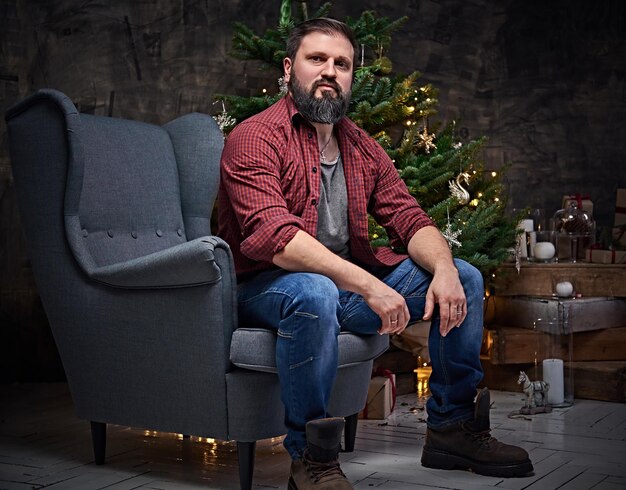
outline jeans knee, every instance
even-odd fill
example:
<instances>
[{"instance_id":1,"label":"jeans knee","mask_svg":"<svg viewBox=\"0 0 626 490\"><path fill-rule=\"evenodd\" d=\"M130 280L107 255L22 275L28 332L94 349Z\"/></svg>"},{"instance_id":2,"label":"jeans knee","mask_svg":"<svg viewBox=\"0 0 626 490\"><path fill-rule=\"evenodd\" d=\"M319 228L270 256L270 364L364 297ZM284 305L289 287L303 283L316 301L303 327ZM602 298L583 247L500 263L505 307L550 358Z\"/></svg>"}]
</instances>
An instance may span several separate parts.
<instances>
[{"instance_id":1,"label":"jeans knee","mask_svg":"<svg viewBox=\"0 0 626 490\"><path fill-rule=\"evenodd\" d=\"M292 304L298 314L321 316L330 315L336 315L339 298L339 292L334 282L327 277L323 275L311 273L297 273L298 277L294 277L294 293L292 297Z\"/></svg>"},{"instance_id":2,"label":"jeans knee","mask_svg":"<svg viewBox=\"0 0 626 490\"><path fill-rule=\"evenodd\" d=\"M461 283L468 298L468 301L470 296L482 299L484 295L484 281L481 272L476 267L461 259L455 259L455 264L459 272L459 276Z\"/></svg>"}]
</instances>

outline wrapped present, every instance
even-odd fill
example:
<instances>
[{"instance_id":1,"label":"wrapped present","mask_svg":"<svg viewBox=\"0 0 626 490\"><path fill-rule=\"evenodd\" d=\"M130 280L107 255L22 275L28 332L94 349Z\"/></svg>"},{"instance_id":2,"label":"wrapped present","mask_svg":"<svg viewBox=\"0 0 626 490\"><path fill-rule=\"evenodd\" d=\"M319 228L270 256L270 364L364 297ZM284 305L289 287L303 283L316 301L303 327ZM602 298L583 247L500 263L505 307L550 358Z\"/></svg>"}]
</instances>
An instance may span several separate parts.
<instances>
[{"instance_id":1,"label":"wrapped present","mask_svg":"<svg viewBox=\"0 0 626 490\"><path fill-rule=\"evenodd\" d=\"M578 209L583 211L588 214L589 218L593 218L593 211L594 205L591 200L589 195L583 195L579 193L576 193L572 195L564 195L562 199L562 209L566 209L572 202L576 204Z\"/></svg>"},{"instance_id":2,"label":"wrapped present","mask_svg":"<svg viewBox=\"0 0 626 490\"><path fill-rule=\"evenodd\" d=\"M614 240L621 245L626 246L626 189L617 189L614 225L613 234Z\"/></svg>"},{"instance_id":3,"label":"wrapped present","mask_svg":"<svg viewBox=\"0 0 626 490\"><path fill-rule=\"evenodd\" d=\"M606 250L590 248L586 250L586 258L587 262L607 264L626 264L626 251L612 250Z\"/></svg>"},{"instance_id":4,"label":"wrapped present","mask_svg":"<svg viewBox=\"0 0 626 490\"><path fill-rule=\"evenodd\" d=\"M391 414L395 406L396 391L395 378L396 375L387 370L377 370L383 375L376 375L378 371L375 371L369 385L366 405L360 415L366 419L380 420L385 419Z\"/></svg>"}]
</instances>

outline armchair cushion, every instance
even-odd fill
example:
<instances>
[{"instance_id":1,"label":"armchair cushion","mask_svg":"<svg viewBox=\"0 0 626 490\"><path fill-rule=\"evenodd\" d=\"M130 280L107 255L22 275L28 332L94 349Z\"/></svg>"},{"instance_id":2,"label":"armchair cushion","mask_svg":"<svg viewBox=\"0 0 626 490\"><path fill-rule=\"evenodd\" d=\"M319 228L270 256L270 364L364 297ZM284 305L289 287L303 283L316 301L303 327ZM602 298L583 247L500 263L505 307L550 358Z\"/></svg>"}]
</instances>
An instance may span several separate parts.
<instances>
[{"instance_id":1,"label":"armchair cushion","mask_svg":"<svg viewBox=\"0 0 626 490\"><path fill-rule=\"evenodd\" d=\"M238 328L233 332L230 354L230 359L233 364L242 368L258 371L277 373L275 358L276 333L272 330L261 328ZM387 335L358 335L348 332L341 332L338 339L339 345L339 355L338 364L340 368L349 366L371 360L377 357L387 350L389 344Z\"/></svg>"}]
</instances>

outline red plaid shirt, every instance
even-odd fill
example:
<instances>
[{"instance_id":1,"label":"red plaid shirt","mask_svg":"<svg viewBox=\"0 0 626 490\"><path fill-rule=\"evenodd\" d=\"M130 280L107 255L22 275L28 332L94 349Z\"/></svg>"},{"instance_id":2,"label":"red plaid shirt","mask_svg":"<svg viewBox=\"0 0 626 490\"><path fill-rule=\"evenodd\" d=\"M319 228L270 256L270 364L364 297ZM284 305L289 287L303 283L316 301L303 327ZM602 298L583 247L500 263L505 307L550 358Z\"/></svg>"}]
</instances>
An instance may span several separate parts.
<instances>
[{"instance_id":1,"label":"red plaid shirt","mask_svg":"<svg viewBox=\"0 0 626 490\"><path fill-rule=\"evenodd\" d=\"M298 112L289 95L264 111L240 123L227 138L221 160L221 181L218 204L218 233L231 247L234 257L237 275L241 277L273 266L272 259L301 229L315 238L318 218L317 205L320 194L320 154L315 130ZM381 146L346 117L334 126L343 163L349 207L348 211L351 257L358 263L374 266L394 265L408 257L387 247L371 248L368 237L368 212L387 230L392 247L406 247L413 234L423 226L435 225L409 193L392 162Z\"/></svg>"}]
</instances>

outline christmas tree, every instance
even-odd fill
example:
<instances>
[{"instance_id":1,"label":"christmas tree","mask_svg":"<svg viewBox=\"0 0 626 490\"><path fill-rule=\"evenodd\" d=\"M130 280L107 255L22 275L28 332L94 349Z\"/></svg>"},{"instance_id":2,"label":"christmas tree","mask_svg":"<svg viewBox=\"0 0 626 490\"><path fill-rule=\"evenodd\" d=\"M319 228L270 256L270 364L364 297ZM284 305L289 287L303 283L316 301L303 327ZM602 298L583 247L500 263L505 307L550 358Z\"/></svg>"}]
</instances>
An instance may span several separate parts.
<instances>
[{"instance_id":1,"label":"christmas tree","mask_svg":"<svg viewBox=\"0 0 626 490\"><path fill-rule=\"evenodd\" d=\"M392 34L406 22L406 17L394 20L378 16L374 11L364 11L358 19L348 18L344 20L353 30L361 48L355 68L349 117L379 142L391 158L411 193L443 232L455 257L464 259L476 266L488 280L493 270L506 259L515 244L517 221L505 215L506 193L501 180L502 173L486 172L480 157L484 137L462 144L455 133L455 122L430 124L436 114L437 90L430 84L419 84L420 72L407 75L393 74L392 61L384 54L391 44ZM297 18L292 15L291 0L281 0L279 24L276 29L269 29L261 36L242 23L234 23L232 55L238 59L259 61L260 69L276 70L278 78L282 74L286 40L296 22L329 15L331 4L327 3L312 15L308 15L306 2L297 2L300 8ZM285 95L284 86L273 94L263 93L258 96L246 97L223 95L217 96L223 103L223 112L216 117L221 126L227 133L236 123L261 111ZM373 247L388 245L387 233L370 218L370 237Z\"/></svg>"}]
</instances>

